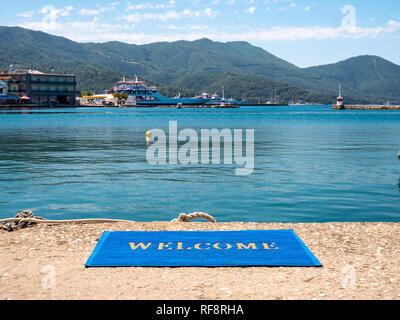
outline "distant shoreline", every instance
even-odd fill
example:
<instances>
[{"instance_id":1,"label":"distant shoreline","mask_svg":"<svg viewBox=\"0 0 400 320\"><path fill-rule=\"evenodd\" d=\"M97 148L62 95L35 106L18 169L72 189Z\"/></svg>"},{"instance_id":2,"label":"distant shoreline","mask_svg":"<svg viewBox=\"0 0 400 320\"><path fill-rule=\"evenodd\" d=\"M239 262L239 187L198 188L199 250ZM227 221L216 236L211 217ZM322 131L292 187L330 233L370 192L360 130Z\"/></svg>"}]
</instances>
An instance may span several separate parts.
<instances>
[{"instance_id":1,"label":"distant shoreline","mask_svg":"<svg viewBox=\"0 0 400 320\"><path fill-rule=\"evenodd\" d=\"M171 108L175 109L178 107L175 105L139 105L135 106L131 105L112 106L92 105L40 105L23 104L19 105L0 105L0 110L23 110L46 109L66 109L89 108L120 108L124 109L133 108ZM219 108L226 109L236 109L242 107L261 107L298 106L314 106L319 104L312 105L306 104L262 104L241 104L239 105L224 105L226 106L218 105L185 105L181 106L182 109L189 108L202 108L215 109ZM331 105L334 110L400 110L400 105L346 105L342 106L336 105Z\"/></svg>"},{"instance_id":2,"label":"distant shoreline","mask_svg":"<svg viewBox=\"0 0 400 320\"><path fill-rule=\"evenodd\" d=\"M25 104L21 105L0 105L0 109L5 109L9 110L18 109L18 110L25 109L40 109L44 108L48 109L75 108L110 108L110 106L94 105L32 105ZM288 106L288 104L241 104L239 105L224 105L226 106L220 105L182 105L181 109L182 108L218 108L233 109L241 107L252 106L256 107L259 106L271 106L269 107L278 106ZM177 108L177 105L135 105L137 106L129 105L111 106L117 108Z\"/></svg>"}]
</instances>

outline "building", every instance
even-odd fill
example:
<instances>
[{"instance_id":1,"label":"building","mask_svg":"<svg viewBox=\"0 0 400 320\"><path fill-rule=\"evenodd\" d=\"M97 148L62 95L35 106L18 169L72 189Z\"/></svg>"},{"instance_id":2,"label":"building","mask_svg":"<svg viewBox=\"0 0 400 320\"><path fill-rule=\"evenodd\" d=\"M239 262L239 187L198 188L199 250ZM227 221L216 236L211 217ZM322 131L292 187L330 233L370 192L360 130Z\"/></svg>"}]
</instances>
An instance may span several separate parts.
<instances>
[{"instance_id":1,"label":"building","mask_svg":"<svg viewBox=\"0 0 400 320\"><path fill-rule=\"evenodd\" d=\"M0 95L3 96L7 95L7 86L6 82L2 79L0 79Z\"/></svg>"},{"instance_id":2,"label":"building","mask_svg":"<svg viewBox=\"0 0 400 320\"><path fill-rule=\"evenodd\" d=\"M7 81L9 78L10 77L6 77L0 76L0 105L7 104L13 104L20 103L20 97L15 95L9 95L7 91L8 91L8 88Z\"/></svg>"},{"instance_id":3,"label":"building","mask_svg":"<svg viewBox=\"0 0 400 320\"><path fill-rule=\"evenodd\" d=\"M10 70L0 73L0 77L9 77L7 81L8 95L15 95L25 99L29 99L32 104L61 105L76 105L76 97L79 93L76 89L76 76L65 74L47 74L34 70Z\"/></svg>"}]
</instances>

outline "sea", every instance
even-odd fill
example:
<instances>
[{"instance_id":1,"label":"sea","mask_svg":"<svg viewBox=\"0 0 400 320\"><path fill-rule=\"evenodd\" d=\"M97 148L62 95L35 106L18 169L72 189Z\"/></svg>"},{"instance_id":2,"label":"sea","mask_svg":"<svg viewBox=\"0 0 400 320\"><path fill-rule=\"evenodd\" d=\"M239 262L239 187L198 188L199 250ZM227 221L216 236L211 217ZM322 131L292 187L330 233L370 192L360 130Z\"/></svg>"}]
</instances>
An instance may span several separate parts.
<instances>
[{"instance_id":1,"label":"sea","mask_svg":"<svg viewBox=\"0 0 400 320\"><path fill-rule=\"evenodd\" d=\"M51 219L73 219L96 218L124 219L144 222L155 221L171 221L181 213L202 212L210 213L218 222L280 222L285 223L308 222L400 222L400 162L397 156L400 149L400 111L372 111L332 110L331 106L313 105L309 106L248 106L232 109L184 108L97 108L8 110L0 109L0 218L8 218L25 209L32 210L35 215ZM253 145L254 168L250 174L238 175L236 169L242 167L238 162L224 162L224 155L230 150L221 138L220 163L185 163L170 161L168 152L166 163L150 163L148 159L149 149L162 142L162 136L146 145L146 131L164 131L168 147L170 122L176 122L178 133L185 129L200 134L203 129L216 129L227 132L242 129L243 156L247 145ZM254 133L254 139L246 141L246 128ZM178 152L186 143L181 141L177 144ZM210 143L210 157L213 150Z\"/></svg>"}]
</instances>

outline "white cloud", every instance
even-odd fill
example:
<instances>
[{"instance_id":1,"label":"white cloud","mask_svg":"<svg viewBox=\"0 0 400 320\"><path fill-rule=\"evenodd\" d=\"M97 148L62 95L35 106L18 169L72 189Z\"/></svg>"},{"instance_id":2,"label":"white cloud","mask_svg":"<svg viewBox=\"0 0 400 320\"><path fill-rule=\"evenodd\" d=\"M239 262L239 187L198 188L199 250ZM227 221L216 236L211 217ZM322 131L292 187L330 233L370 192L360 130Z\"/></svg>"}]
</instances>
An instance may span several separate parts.
<instances>
[{"instance_id":1,"label":"white cloud","mask_svg":"<svg viewBox=\"0 0 400 320\"><path fill-rule=\"evenodd\" d=\"M251 6L253 7L249 7L246 11L247 13L252 14L255 12L256 8L255 6Z\"/></svg>"},{"instance_id":2,"label":"white cloud","mask_svg":"<svg viewBox=\"0 0 400 320\"><path fill-rule=\"evenodd\" d=\"M60 14L62 16L69 16L71 11L75 10L74 9L74 7L72 6L69 6L62 8Z\"/></svg>"},{"instance_id":3,"label":"white cloud","mask_svg":"<svg viewBox=\"0 0 400 320\"><path fill-rule=\"evenodd\" d=\"M30 11L17 14L17 16L25 18L31 18L36 14L38 13L43 15L43 19L49 22L54 22L61 16L63 17L70 16L70 12L74 10L74 6L65 6L61 8L55 8L54 6L50 5L44 5L40 10L34 11Z\"/></svg>"},{"instance_id":4,"label":"white cloud","mask_svg":"<svg viewBox=\"0 0 400 320\"><path fill-rule=\"evenodd\" d=\"M79 13L81 15L85 15L92 16L97 15L101 12L99 10L89 9L81 9Z\"/></svg>"},{"instance_id":5,"label":"white cloud","mask_svg":"<svg viewBox=\"0 0 400 320\"><path fill-rule=\"evenodd\" d=\"M203 10L194 11L190 9L185 9L180 12L173 10L166 11L161 13L141 13L137 12L121 16L123 17L121 18L129 22L137 22L147 20L153 20L164 21L174 19L186 18L207 17L212 18L220 14L216 11L214 11L210 8L207 8Z\"/></svg>"},{"instance_id":6,"label":"white cloud","mask_svg":"<svg viewBox=\"0 0 400 320\"><path fill-rule=\"evenodd\" d=\"M25 12L17 14L17 16L25 18L31 18L35 13L35 11L28 11L30 12Z\"/></svg>"},{"instance_id":7,"label":"white cloud","mask_svg":"<svg viewBox=\"0 0 400 320\"><path fill-rule=\"evenodd\" d=\"M265 41L287 41L332 39L339 38L373 38L384 34L388 34L400 31L400 21L389 21L386 27L366 28L357 27L353 28L345 28L341 27L335 28L315 26L313 27L295 27L289 26L275 27L267 29L249 29L236 32L228 31L223 31L217 27L212 27L208 25L167 25L165 28L167 32L160 32L156 33L152 32L138 31L132 23L109 24L101 22L102 21L95 16L92 20L50 24L42 21L36 22L26 22L20 25L21 27L48 32L69 38L73 35L72 40L83 42L93 41L96 42L103 42L112 40L138 44L148 43L161 41L194 40L206 37L216 41L252 41L256 42ZM174 12L171 16L175 16Z\"/></svg>"},{"instance_id":8,"label":"white cloud","mask_svg":"<svg viewBox=\"0 0 400 320\"><path fill-rule=\"evenodd\" d=\"M283 2L290 3L286 6L281 6L277 9L280 11L284 11L296 8L297 6L295 2L292 1L294 0L273 0L273 3L279 3Z\"/></svg>"},{"instance_id":9,"label":"white cloud","mask_svg":"<svg viewBox=\"0 0 400 320\"><path fill-rule=\"evenodd\" d=\"M43 19L34 21L26 21L17 25L25 28L47 32L82 42L91 41L102 42L112 40L117 40L132 43L146 43L158 41L193 40L206 37L218 41L234 41L238 40L251 41L286 41L332 39L341 38L373 38L388 34L393 34L400 31L400 19L388 21L387 25L370 27L332 27L312 26L308 27L294 26L277 26L269 28L257 28L228 26L225 30L220 24L208 24L203 21L199 22L201 18L214 18L221 13L210 8L196 10L192 8L182 10L138 11L126 13L121 16L115 16L117 23L104 23L105 20L98 17L99 13L115 9L119 3L115 2L105 7L96 6L95 8L78 10L80 14L86 16L85 19L70 15L74 9L71 5L59 8L49 5L45 6L37 12L26 12L19 14L31 19L35 13L41 13ZM269 3L284 3L288 5L296 2L285 0L269 0ZM249 7L249 13L255 13L256 7ZM69 19L61 19L69 15ZM138 27L133 29L136 22ZM167 20L169 25L164 24Z\"/></svg>"},{"instance_id":10,"label":"white cloud","mask_svg":"<svg viewBox=\"0 0 400 320\"><path fill-rule=\"evenodd\" d=\"M393 20L390 20L388 23L388 27L391 29L395 30L396 29L400 29L400 21L397 21L397 22Z\"/></svg>"},{"instance_id":11,"label":"white cloud","mask_svg":"<svg viewBox=\"0 0 400 320\"><path fill-rule=\"evenodd\" d=\"M71 6L66 6L62 8L58 9L51 5L46 5L39 11L43 16L42 20L40 23L45 26L51 30L57 27L57 19L61 16L66 17L64 16L69 16L71 11L75 8Z\"/></svg>"},{"instance_id":12,"label":"white cloud","mask_svg":"<svg viewBox=\"0 0 400 320\"><path fill-rule=\"evenodd\" d=\"M336 28L332 27L322 27L318 26L308 27L294 27L290 26L274 27L267 29L259 29L240 34L235 34L239 41L240 40L275 41L284 41L307 40L313 39L316 40L342 38L351 38L355 39L362 38L374 38L380 35L394 32L400 30L400 22L390 21L387 27L366 28L358 27L347 28L341 27Z\"/></svg>"},{"instance_id":13,"label":"white cloud","mask_svg":"<svg viewBox=\"0 0 400 320\"><path fill-rule=\"evenodd\" d=\"M119 2L114 2L110 4L110 6L103 6L96 5L97 9L90 9L84 8L79 11L79 14L82 15L91 16L95 16L105 12L115 10L115 8L121 3Z\"/></svg>"},{"instance_id":14,"label":"white cloud","mask_svg":"<svg viewBox=\"0 0 400 320\"><path fill-rule=\"evenodd\" d=\"M174 3L164 4L151 4L147 2L145 3L137 4L133 5L129 5L126 9L126 11L140 10L147 9L160 9L173 7L175 5Z\"/></svg>"}]
</instances>

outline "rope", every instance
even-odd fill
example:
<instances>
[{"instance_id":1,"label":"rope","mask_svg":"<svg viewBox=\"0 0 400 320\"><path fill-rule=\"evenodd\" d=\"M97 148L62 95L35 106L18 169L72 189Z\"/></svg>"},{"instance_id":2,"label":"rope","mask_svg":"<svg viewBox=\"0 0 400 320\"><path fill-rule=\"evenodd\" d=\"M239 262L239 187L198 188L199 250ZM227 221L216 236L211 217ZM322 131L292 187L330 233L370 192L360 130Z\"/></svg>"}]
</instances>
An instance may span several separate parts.
<instances>
[{"instance_id":1,"label":"rope","mask_svg":"<svg viewBox=\"0 0 400 320\"><path fill-rule=\"evenodd\" d=\"M0 229L2 229L10 232L13 231L37 224L57 224L80 223L104 223L109 222L113 223L120 222L135 222L130 220L106 219L87 219L65 220L49 220L42 217L37 216L35 217L32 211L28 210L24 210L13 217L15 218L0 219ZM214 223L216 222L215 218L210 215L206 213L200 212L196 212L189 214L181 213L177 219L174 219L170 222L188 222L193 219L202 218Z\"/></svg>"},{"instance_id":2,"label":"rope","mask_svg":"<svg viewBox=\"0 0 400 320\"><path fill-rule=\"evenodd\" d=\"M33 224L32 220L38 221L42 221L46 219L41 217L37 217L33 219L34 216L32 211L28 210L24 210L16 215L15 218L11 219L4 219L4 222L0 224L0 227L5 230L9 231L13 231L19 229L21 229ZM10 222L15 222L13 223Z\"/></svg>"},{"instance_id":3,"label":"rope","mask_svg":"<svg viewBox=\"0 0 400 320\"><path fill-rule=\"evenodd\" d=\"M193 219L202 218L207 220L212 223L214 223L216 222L215 218L210 215L206 213L200 212L196 212L189 214L181 213L178 218L171 220L171 222L188 222Z\"/></svg>"},{"instance_id":4,"label":"rope","mask_svg":"<svg viewBox=\"0 0 400 320\"><path fill-rule=\"evenodd\" d=\"M33 212L29 210L24 210L16 215L14 218L2 219L0 221L0 228L8 231L12 231L24 228L38 223L45 224L57 224L78 223L84 223L119 222L133 222L128 220L104 219L87 219L65 220L49 220L38 216L34 217Z\"/></svg>"}]
</instances>

